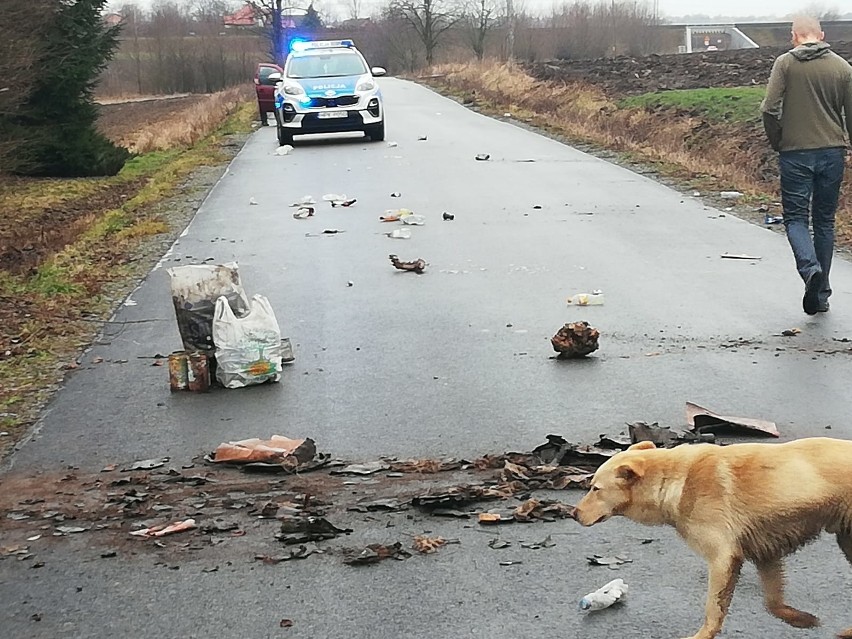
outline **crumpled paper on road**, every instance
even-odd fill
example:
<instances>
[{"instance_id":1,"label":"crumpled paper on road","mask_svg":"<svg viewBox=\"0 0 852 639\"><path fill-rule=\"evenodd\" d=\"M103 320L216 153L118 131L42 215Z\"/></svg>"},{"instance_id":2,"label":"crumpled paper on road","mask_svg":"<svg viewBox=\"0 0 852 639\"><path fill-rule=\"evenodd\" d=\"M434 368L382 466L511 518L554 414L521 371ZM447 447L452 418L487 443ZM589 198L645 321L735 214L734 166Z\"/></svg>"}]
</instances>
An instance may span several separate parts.
<instances>
[{"instance_id":1,"label":"crumpled paper on road","mask_svg":"<svg viewBox=\"0 0 852 639\"><path fill-rule=\"evenodd\" d=\"M274 434L269 440L254 438L224 443L220 444L209 457L209 461L216 463L246 464L259 462L272 463L280 463L291 459L300 464L304 464L314 459L316 452L315 442L311 438L299 439L292 439Z\"/></svg>"}]
</instances>

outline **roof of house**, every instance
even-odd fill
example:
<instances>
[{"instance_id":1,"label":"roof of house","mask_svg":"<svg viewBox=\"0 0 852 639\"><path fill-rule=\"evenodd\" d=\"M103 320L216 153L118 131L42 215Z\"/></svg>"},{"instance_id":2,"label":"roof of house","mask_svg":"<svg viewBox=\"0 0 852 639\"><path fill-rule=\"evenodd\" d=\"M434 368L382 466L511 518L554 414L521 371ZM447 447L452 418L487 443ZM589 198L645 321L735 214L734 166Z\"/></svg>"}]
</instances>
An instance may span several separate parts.
<instances>
[{"instance_id":1,"label":"roof of house","mask_svg":"<svg viewBox=\"0 0 852 639\"><path fill-rule=\"evenodd\" d=\"M227 26L253 26L257 25L259 17L255 8L250 5L245 5L240 9L232 14L224 16L224 24Z\"/></svg>"}]
</instances>

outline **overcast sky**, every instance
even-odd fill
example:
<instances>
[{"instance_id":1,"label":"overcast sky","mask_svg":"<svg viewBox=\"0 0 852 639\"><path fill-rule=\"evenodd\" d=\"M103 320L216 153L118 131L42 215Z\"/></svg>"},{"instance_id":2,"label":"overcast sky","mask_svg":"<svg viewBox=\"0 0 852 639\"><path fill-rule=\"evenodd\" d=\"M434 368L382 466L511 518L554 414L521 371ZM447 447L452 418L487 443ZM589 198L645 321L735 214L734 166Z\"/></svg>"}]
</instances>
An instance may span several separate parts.
<instances>
[{"instance_id":1,"label":"overcast sky","mask_svg":"<svg viewBox=\"0 0 852 639\"><path fill-rule=\"evenodd\" d=\"M830 3L812 3L793 0L659 0L660 11L669 16L693 14L748 16L753 15L776 15L781 16L800 11L808 6L821 5L827 9L833 9L843 6L847 2Z\"/></svg>"},{"instance_id":2,"label":"overcast sky","mask_svg":"<svg viewBox=\"0 0 852 639\"><path fill-rule=\"evenodd\" d=\"M850 11L849 0L731 0L658 0L660 13L668 18L693 14L704 14L712 16L735 16L750 17L783 16L800 11L806 7L814 7L830 10ZM532 12L543 12L549 14L552 8L563 5L562 0L515 0L517 5L525 6ZM352 5L346 0L316 0L316 6L321 10ZM360 0L365 14L371 8L387 4L386 0ZM150 7L157 0L135 0L139 6ZM294 5L309 4L311 0L289 0L288 3ZM115 7L128 0L112 0L111 5ZM178 0L189 4L193 0ZM652 7L653 0L647 0L648 5ZM234 4L239 4L238 0L234 0Z\"/></svg>"}]
</instances>

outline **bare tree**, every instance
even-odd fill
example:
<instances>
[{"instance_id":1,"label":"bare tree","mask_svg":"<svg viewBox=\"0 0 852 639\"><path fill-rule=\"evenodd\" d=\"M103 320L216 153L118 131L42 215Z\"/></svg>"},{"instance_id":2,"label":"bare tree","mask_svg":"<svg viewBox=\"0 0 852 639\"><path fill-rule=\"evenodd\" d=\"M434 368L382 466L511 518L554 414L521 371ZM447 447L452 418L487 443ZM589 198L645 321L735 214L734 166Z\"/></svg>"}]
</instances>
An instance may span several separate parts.
<instances>
[{"instance_id":1,"label":"bare tree","mask_svg":"<svg viewBox=\"0 0 852 639\"><path fill-rule=\"evenodd\" d=\"M283 64L286 56L286 49L282 21L282 17L283 11L286 6L284 0L249 0L248 4L252 6L263 14L265 23L271 27L268 32L271 45L271 53L273 61L279 65Z\"/></svg>"},{"instance_id":2,"label":"bare tree","mask_svg":"<svg viewBox=\"0 0 852 639\"><path fill-rule=\"evenodd\" d=\"M390 16L396 17L410 25L414 30L424 46L427 66L433 64L435 51L443 35L463 19L464 13L450 0L392 0L388 10Z\"/></svg>"},{"instance_id":3,"label":"bare tree","mask_svg":"<svg viewBox=\"0 0 852 639\"><path fill-rule=\"evenodd\" d=\"M306 8L294 4L294 0L247 0L247 4L252 6L262 14L264 23L269 27L267 33L271 43L271 52L273 60L279 65L284 63L288 50L288 44L284 25L285 15L289 21L295 16L306 17L321 26L322 20L318 11L309 0Z\"/></svg>"},{"instance_id":4,"label":"bare tree","mask_svg":"<svg viewBox=\"0 0 852 639\"><path fill-rule=\"evenodd\" d=\"M478 60L482 60L484 56L487 37L497 24L500 19L500 8L497 0L468 0L465 15L466 30L469 42Z\"/></svg>"},{"instance_id":5,"label":"bare tree","mask_svg":"<svg viewBox=\"0 0 852 639\"><path fill-rule=\"evenodd\" d=\"M350 19L355 20L359 19L361 16L362 8L363 4L362 0L348 0L346 4L348 12Z\"/></svg>"},{"instance_id":6,"label":"bare tree","mask_svg":"<svg viewBox=\"0 0 852 639\"><path fill-rule=\"evenodd\" d=\"M841 19L841 12L835 7L827 7L825 3L819 2L812 2L801 11L796 14L811 16L822 21L831 21Z\"/></svg>"},{"instance_id":7,"label":"bare tree","mask_svg":"<svg viewBox=\"0 0 852 639\"><path fill-rule=\"evenodd\" d=\"M132 50L130 56L134 64L134 68L137 92L141 95L143 93L142 72L142 54L140 48L140 28L145 19L144 13L135 2L126 2L119 6L117 12L123 19L123 36L130 39L133 44Z\"/></svg>"}]
</instances>

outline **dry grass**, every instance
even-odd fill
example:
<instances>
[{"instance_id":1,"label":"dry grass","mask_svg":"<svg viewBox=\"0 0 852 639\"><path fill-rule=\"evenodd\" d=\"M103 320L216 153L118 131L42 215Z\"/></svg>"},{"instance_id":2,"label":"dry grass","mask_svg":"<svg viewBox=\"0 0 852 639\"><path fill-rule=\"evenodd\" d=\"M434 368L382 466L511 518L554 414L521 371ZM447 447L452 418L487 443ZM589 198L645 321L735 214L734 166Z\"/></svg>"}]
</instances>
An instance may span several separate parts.
<instances>
[{"instance_id":1,"label":"dry grass","mask_svg":"<svg viewBox=\"0 0 852 639\"><path fill-rule=\"evenodd\" d=\"M514 117L569 139L624 153L632 157L661 165L671 176L701 181L706 189L737 190L759 199L778 198L777 163L775 156L763 139L763 132L756 123L714 121L694 109L622 107L598 88L580 83L554 83L536 80L522 71L494 61L486 61L478 64L451 64L435 68L425 82L494 113L511 112ZM852 194L847 187L838 212L838 232L845 242L852 241L848 227L852 226Z\"/></svg>"},{"instance_id":2,"label":"dry grass","mask_svg":"<svg viewBox=\"0 0 852 639\"><path fill-rule=\"evenodd\" d=\"M252 97L248 87L238 87L211 94L199 96L185 109L171 115L168 119L152 123L136 131L125 133L116 141L134 153L140 154L177 148L184 148L192 146L218 128L225 119L236 111L239 107Z\"/></svg>"},{"instance_id":3,"label":"dry grass","mask_svg":"<svg viewBox=\"0 0 852 639\"><path fill-rule=\"evenodd\" d=\"M30 229L32 237L20 236L20 246L34 245L27 253L39 254L27 269L5 268L0 262L0 429L11 435L0 439L0 459L38 417L40 409L64 374L65 366L76 359L81 349L90 344L100 324L92 319L108 317L117 299L121 299L146 272L145 262L135 259L146 238L176 236L186 218L173 219L174 210L154 206L182 190L188 176L199 166L226 161L223 144L227 135L250 132L257 106L245 100L233 115L216 123L215 131L190 147L150 153L133 158L116 178L80 180L8 180L0 184L18 205L30 207L26 210L12 207L0 196L0 220L17 213L20 229ZM38 220L56 222L54 230L59 237L46 242ZM74 195L68 200L61 194L66 190Z\"/></svg>"}]
</instances>

